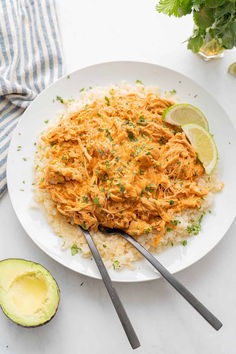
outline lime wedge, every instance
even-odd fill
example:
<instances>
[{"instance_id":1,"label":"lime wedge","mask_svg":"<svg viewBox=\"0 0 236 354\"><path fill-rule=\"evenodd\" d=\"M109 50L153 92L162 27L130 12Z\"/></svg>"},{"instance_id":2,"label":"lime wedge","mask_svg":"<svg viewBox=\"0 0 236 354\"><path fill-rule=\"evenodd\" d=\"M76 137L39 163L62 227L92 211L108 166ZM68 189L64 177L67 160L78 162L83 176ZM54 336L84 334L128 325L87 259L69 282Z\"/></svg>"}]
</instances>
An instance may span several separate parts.
<instances>
[{"instance_id":1,"label":"lime wedge","mask_svg":"<svg viewBox=\"0 0 236 354\"><path fill-rule=\"evenodd\" d=\"M232 63L228 68L228 73L229 73L234 76L236 76L236 62Z\"/></svg>"},{"instance_id":2,"label":"lime wedge","mask_svg":"<svg viewBox=\"0 0 236 354\"><path fill-rule=\"evenodd\" d=\"M178 104L170 107L166 110L165 111L163 115L163 119L168 123L172 124L173 125L181 126L185 124L188 124L193 123L198 124L207 130L209 130L208 123L206 118L202 112L197 108L192 105L188 104Z\"/></svg>"},{"instance_id":3,"label":"lime wedge","mask_svg":"<svg viewBox=\"0 0 236 354\"><path fill-rule=\"evenodd\" d=\"M217 148L213 138L211 134L204 128L197 124L187 124L182 126L182 128L198 155L199 160L201 161L204 167L207 174L211 174L215 167L217 162L218 156Z\"/></svg>"}]
</instances>

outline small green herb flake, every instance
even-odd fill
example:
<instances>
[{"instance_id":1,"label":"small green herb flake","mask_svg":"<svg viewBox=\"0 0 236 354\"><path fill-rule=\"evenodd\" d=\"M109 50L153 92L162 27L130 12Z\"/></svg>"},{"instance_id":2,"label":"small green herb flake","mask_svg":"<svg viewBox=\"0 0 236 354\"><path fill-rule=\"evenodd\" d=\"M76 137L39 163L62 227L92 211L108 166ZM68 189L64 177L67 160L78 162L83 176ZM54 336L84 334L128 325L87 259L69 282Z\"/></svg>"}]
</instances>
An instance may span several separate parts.
<instances>
[{"instance_id":1,"label":"small green herb flake","mask_svg":"<svg viewBox=\"0 0 236 354\"><path fill-rule=\"evenodd\" d=\"M99 197L95 197L93 200L94 204L100 207L99 202Z\"/></svg>"},{"instance_id":2,"label":"small green herb flake","mask_svg":"<svg viewBox=\"0 0 236 354\"><path fill-rule=\"evenodd\" d=\"M22 159L25 161L27 161L27 158L23 157Z\"/></svg>"},{"instance_id":3,"label":"small green herb flake","mask_svg":"<svg viewBox=\"0 0 236 354\"><path fill-rule=\"evenodd\" d=\"M174 201L172 200L170 200L169 203L170 205L174 205Z\"/></svg>"},{"instance_id":4,"label":"small green herb flake","mask_svg":"<svg viewBox=\"0 0 236 354\"><path fill-rule=\"evenodd\" d=\"M108 246L105 244L103 244L103 248L106 248Z\"/></svg>"},{"instance_id":5,"label":"small green herb flake","mask_svg":"<svg viewBox=\"0 0 236 354\"><path fill-rule=\"evenodd\" d=\"M49 121L50 120L45 120L44 122L46 125Z\"/></svg>"},{"instance_id":6,"label":"small green herb flake","mask_svg":"<svg viewBox=\"0 0 236 354\"><path fill-rule=\"evenodd\" d=\"M56 100L62 103L63 104L64 104L64 100L59 96L56 96Z\"/></svg>"},{"instance_id":7,"label":"small green herb flake","mask_svg":"<svg viewBox=\"0 0 236 354\"><path fill-rule=\"evenodd\" d=\"M109 169L110 169L110 166L109 161L106 161L105 164L106 164L106 168Z\"/></svg>"},{"instance_id":8,"label":"small green herb flake","mask_svg":"<svg viewBox=\"0 0 236 354\"><path fill-rule=\"evenodd\" d=\"M144 232L148 234L149 232L150 234L151 229L149 228L145 229L144 228Z\"/></svg>"},{"instance_id":9,"label":"small green herb flake","mask_svg":"<svg viewBox=\"0 0 236 354\"><path fill-rule=\"evenodd\" d=\"M88 198L85 194L82 198L82 202L87 203L88 203Z\"/></svg>"},{"instance_id":10,"label":"small green herb flake","mask_svg":"<svg viewBox=\"0 0 236 354\"><path fill-rule=\"evenodd\" d=\"M140 84L143 85L143 84L140 80L136 80L136 84Z\"/></svg>"},{"instance_id":11,"label":"small green herb flake","mask_svg":"<svg viewBox=\"0 0 236 354\"><path fill-rule=\"evenodd\" d=\"M167 228L166 231L168 232L170 232L174 229L170 228Z\"/></svg>"},{"instance_id":12,"label":"small green herb flake","mask_svg":"<svg viewBox=\"0 0 236 354\"><path fill-rule=\"evenodd\" d=\"M171 223L176 226L181 223L179 220L175 219L176 220L171 220Z\"/></svg>"},{"instance_id":13,"label":"small green herb flake","mask_svg":"<svg viewBox=\"0 0 236 354\"><path fill-rule=\"evenodd\" d=\"M84 282L82 282L81 281L80 286L83 286Z\"/></svg>"},{"instance_id":14,"label":"small green herb flake","mask_svg":"<svg viewBox=\"0 0 236 354\"><path fill-rule=\"evenodd\" d=\"M187 240L183 240L182 242L181 240L181 244L185 247L187 244Z\"/></svg>"},{"instance_id":15,"label":"small green herb flake","mask_svg":"<svg viewBox=\"0 0 236 354\"><path fill-rule=\"evenodd\" d=\"M111 192L109 190L107 193L107 199L109 199L111 194Z\"/></svg>"},{"instance_id":16,"label":"small green herb flake","mask_svg":"<svg viewBox=\"0 0 236 354\"><path fill-rule=\"evenodd\" d=\"M136 141L136 140L132 131L128 130L127 131L129 140L132 142Z\"/></svg>"},{"instance_id":17,"label":"small green herb flake","mask_svg":"<svg viewBox=\"0 0 236 354\"><path fill-rule=\"evenodd\" d=\"M115 262L114 260L113 267L115 269L117 269L119 267L120 263L117 259Z\"/></svg>"},{"instance_id":18,"label":"small green herb flake","mask_svg":"<svg viewBox=\"0 0 236 354\"><path fill-rule=\"evenodd\" d=\"M70 75L67 75L67 79L70 79Z\"/></svg>"},{"instance_id":19,"label":"small green herb flake","mask_svg":"<svg viewBox=\"0 0 236 354\"><path fill-rule=\"evenodd\" d=\"M202 214L199 218L197 223L187 227L187 229L188 233L196 235L198 235L201 230L201 225L204 214Z\"/></svg>"},{"instance_id":20,"label":"small green herb flake","mask_svg":"<svg viewBox=\"0 0 236 354\"><path fill-rule=\"evenodd\" d=\"M86 89L84 88L82 88L81 87L80 92L82 92Z\"/></svg>"},{"instance_id":21,"label":"small green herb flake","mask_svg":"<svg viewBox=\"0 0 236 354\"><path fill-rule=\"evenodd\" d=\"M120 193L124 193L125 189L124 185L122 184L120 184Z\"/></svg>"},{"instance_id":22,"label":"small green herb flake","mask_svg":"<svg viewBox=\"0 0 236 354\"><path fill-rule=\"evenodd\" d=\"M174 89L173 89L169 91L171 95L172 93L173 95L176 94L176 90Z\"/></svg>"},{"instance_id":23,"label":"small green herb flake","mask_svg":"<svg viewBox=\"0 0 236 354\"><path fill-rule=\"evenodd\" d=\"M110 141L113 141L113 138L112 138L108 129L105 129L106 133L106 137L109 138Z\"/></svg>"},{"instance_id":24,"label":"small green herb flake","mask_svg":"<svg viewBox=\"0 0 236 354\"><path fill-rule=\"evenodd\" d=\"M140 170L140 175L144 175L144 170Z\"/></svg>"},{"instance_id":25,"label":"small green herb flake","mask_svg":"<svg viewBox=\"0 0 236 354\"><path fill-rule=\"evenodd\" d=\"M118 156L114 159L118 162L120 160L120 156Z\"/></svg>"},{"instance_id":26,"label":"small green herb flake","mask_svg":"<svg viewBox=\"0 0 236 354\"><path fill-rule=\"evenodd\" d=\"M110 106L110 101L108 97L106 95L105 97L105 101L107 102L107 106Z\"/></svg>"},{"instance_id":27,"label":"small green herb flake","mask_svg":"<svg viewBox=\"0 0 236 354\"><path fill-rule=\"evenodd\" d=\"M79 249L76 244L73 244L71 248L71 255L73 256L77 254L79 250Z\"/></svg>"}]
</instances>

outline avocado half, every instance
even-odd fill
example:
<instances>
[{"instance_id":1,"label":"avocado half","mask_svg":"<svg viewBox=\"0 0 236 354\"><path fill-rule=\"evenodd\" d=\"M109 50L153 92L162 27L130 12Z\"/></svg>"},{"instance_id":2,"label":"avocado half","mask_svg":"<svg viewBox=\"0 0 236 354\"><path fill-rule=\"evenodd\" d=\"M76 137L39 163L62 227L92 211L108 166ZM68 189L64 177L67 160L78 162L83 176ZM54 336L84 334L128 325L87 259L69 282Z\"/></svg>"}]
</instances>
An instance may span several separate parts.
<instances>
[{"instance_id":1,"label":"avocado half","mask_svg":"<svg viewBox=\"0 0 236 354\"><path fill-rule=\"evenodd\" d=\"M56 312L58 307L60 296L59 288L55 280L47 269L45 269L42 265L29 261L21 259L7 259L0 262L0 304L5 315L18 324L27 327L35 327L46 323L52 319Z\"/></svg>"}]
</instances>

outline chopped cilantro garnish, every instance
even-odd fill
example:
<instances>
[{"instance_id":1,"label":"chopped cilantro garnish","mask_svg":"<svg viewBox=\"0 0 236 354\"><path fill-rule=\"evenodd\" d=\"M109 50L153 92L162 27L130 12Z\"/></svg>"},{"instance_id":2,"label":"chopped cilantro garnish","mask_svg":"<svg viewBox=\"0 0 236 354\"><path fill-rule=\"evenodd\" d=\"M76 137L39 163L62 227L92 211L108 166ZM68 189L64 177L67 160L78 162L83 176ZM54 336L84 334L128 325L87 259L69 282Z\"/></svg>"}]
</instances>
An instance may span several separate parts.
<instances>
[{"instance_id":1,"label":"chopped cilantro garnish","mask_svg":"<svg viewBox=\"0 0 236 354\"><path fill-rule=\"evenodd\" d=\"M87 203L88 203L88 199L86 195L85 194L82 198L82 202Z\"/></svg>"},{"instance_id":2,"label":"chopped cilantro garnish","mask_svg":"<svg viewBox=\"0 0 236 354\"><path fill-rule=\"evenodd\" d=\"M169 232L173 230L172 228L167 228L166 231Z\"/></svg>"},{"instance_id":3,"label":"chopped cilantro garnish","mask_svg":"<svg viewBox=\"0 0 236 354\"><path fill-rule=\"evenodd\" d=\"M171 223L176 226L181 223L179 220L175 219L176 220L171 220Z\"/></svg>"},{"instance_id":4,"label":"chopped cilantro garnish","mask_svg":"<svg viewBox=\"0 0 236 354\"><path fill-rule=\"evenodd\" d=\"M113 141L113 138L112 138L108 129L106 129L106 137L109 138L110 141Z\"/></svg>"},{"instance_id":5,"label":"chopped cilantro garnish","mask_svg":"<svg viewBox=\"0 0 236 354\"><path fill-rule=\"evenodd\" d=\"M132 142L135 142L136 140L134 135L132 131L128 130L127 131L129 140Z\"/></svg>"},{"instance_id":6,"label":"chopped cilantro garnish","mask_svg":"<svg viewBox=\"0 0 236 354\"><path fill-rule=\"evenodd\" d=\"M59 96L56 96L56 100L62 103L63 104L64 104L64 100Z\"/></svg>"},{"instance_id":7,"label":"chopped cilantro garnish","mask_svg":"<svg viewBox=\"0 0 236 354\"><path fill-rule=\"evenodd\" d=\"M140 170L140 175L143 175L144 174L144 170Z\"/></svg>"},{"instance_id":8,"label":"chopped cilantro garnish","mask_svg":"<svg viewBox=\"0 0 236 354\"><path fill-rule=\"evenodd\" d=\"M114 159L118 162L120 160L120 156L118 156Z\"/></svg>"},{"instance_id":9,"label":"chopped cilantro garnish","mask_svg":"<svg viewBox=\"0 0 236 354\"><path fill-rule=\"evenodd\" d=\"M164 137L162 135L159 141L159 144L162 145L164 145L166 142Z\"/></svg>"},{"instance_id":10,"label":"chopped cilantro garnish","mask_svg":"<svg viewBox=\"0 0 236 354\"><path fill-rule=\"evenodd\" d=\"M109 169L110 167L109 161L106 161L105 164L106 164L106 168Z\"/></svg>"},{"instance_id":11,"label":"chopped cilantro garnish","mask_svg":"<svg viewBox=\"0 0 236 354\"><path fill-rule=\"evenodd\" d=\"M103 182L107 181L108 175L106 172L102 178L101 177L102 182Z\"/></svg>"},{"instance_id":12,"label":"chopped cilantro garnish","mask_svg":"<svg viewBox=\"0 0 236 354\"><path fill-rule=\"evenodd\" d=\"M23 158L24 161L27 161L27 158Z\"/></svg>"},{"instance_id":13,"label":"chopped cilantro garnish","mask_svg":"<svg viewBox=\"0 0 236 354\"><path fill-rule=\"evenodd\" d=\"M46 125L49 121L50 120L45 120L44 122Z\"/></svg>"},{"instance_id":14,"label":"chopped cilantro garnish","mask_svg":"<svg viewBox=\"0 0 236 354\"><path fill-rule=\"evenodd\" d=\"M142 85L144 84L139 80L136 80L136 84L138 84L138 83Z\"/></svg>"},{"instance_id":15,"label":"chopped cilantro garnish","mask_svg":"<svg viewBox=\"0 0 236 354\"><path fill-rule=\"evenodd\" d=\"M187 240L184 240L180 243L185 247L187 244Z\"/></svg>"},{"instance_id":16,"label":"chopped cilantro garnish","mask_svg":"<svg viewBox=\"0 0 236 354\"><path fill-rule=\"evenodd\" d=\"M109 199L111 194L111 192L109 190L107 193L107 199Z\"/></svg>"},{"instance_id":17,"label":"chopped cilantro garnish","mask_svg":"<svg viewBox=\"0 0 236 354\"><path fill-rule=\"evenodd\" d=\"M105 97L105 101L107 102L107 106L110 106L110 101L108 97L106 95Z\"/></svg>"},{"instance_id":18,"label":"chopped cilantro garnish","mask_svg":"<svg viewBox=\"0 0 236 354\"><path fill-rule=\"evenodd\" d=\"M122 184L120 184L120 193L124 193L125 189L124 185Z\"/></svg>"},{"instance_id":19,"label":"chopped cilantro garnish","mask_svg":"<svg viewBox=\"0 0 236 354\"><path fill-rule=\"evenodd\" d=\"M94 204L98 206L98 207L102 207L101 206L99 203L99 197L95 197L93 200Z\"/></svg>"},{"instance_id":20,"label":"chopped cilantro garnish","mask_svg":"<svg viewBox=\"0 0 236 354\"><path fill-rule=\"evenodd\" d=\"M198 220L198 223L196 224L192 224L192 225L187 227L188 234L189 232L190 234L193 233L194 235L198 235L198 234L201 230L201 224L204 214L202 214Z\"/></svg>"},{"instance_id":21,"label":"chopped cilantro garnish","mask_svg":"<svg viewBox=\"0 0 236 354\"><path fill-rule=\"evenodd\" d=\"M145 229L144 228L144 232L148 234L149 232L150 234L151 229L149 228Z\"/></svg>"},{"instance_id":22,"label":"chopped cilantro garnish","mask_svg":"<svg viewBox=\"0 0 236 354\"><path fill-rule=\"evenodd\" d=\"M170 200L169 203L170 205L174 205L174 201L172 200Z\"/></svg>"},{"instance_id":23,"label":"chopped cilantro garnish","mask_svg":"<svg viewBox=\"0 0 236 354\"><path fill-rule=\"evenodd\" d=\"M140 125L145 126L147 125L147 123L144 117L142 116L139 117L140 121L136 124Z\"/></svg>"},{"instance_id":24,"label":"chopped cilantro garnish","mask_svg":"<svg viewBox=\"0 0 236 354\"><path fill-rule=\"evenodd\" d=\"M71 252L72 256L76 255L78 253L79 249L76 244L73 244L71 248Z\"/></svg>"},{"instance_id":25,"label":"chopped cilantro garnish","mask_svg":"<svg viewBox=\"0 0 236 354\"><path fill-rule=\"evenodd\" d=\"M117 259L115 262L114 260L113 267L115 269L117 269L119 267L120 263Z\"/></svg>"},{"instance_id":26,"label":"chopped cilantro garnish","mask_svg":"<svg viewBox=\"0 0 236 354\"><path fill-rule=\"evenodd\" d=\"M108 246L105 244L103 244L103 248L106 248Z\"/></svg>"},{"instance_id":27,"label":"chopped cilantro garnish","mask_svg":"<svg viewBox=\"0 0 236 354\"><path fill-rule=\"evenodd\" d=\"M81 87L80 92L82 92L86 89L84 88L82 88Z\"/></svg>"},{"instance_id":28,"label":"chopped cilantro garnish","mask_svg":"<svg viewBox=\"0 0 236 354\"><path fill-rule=\"evenodd\" d=\"M176 90L174 89L173 89L169 91L171 95L172 94L176 94Z\"/></svg>"}]
</instances>

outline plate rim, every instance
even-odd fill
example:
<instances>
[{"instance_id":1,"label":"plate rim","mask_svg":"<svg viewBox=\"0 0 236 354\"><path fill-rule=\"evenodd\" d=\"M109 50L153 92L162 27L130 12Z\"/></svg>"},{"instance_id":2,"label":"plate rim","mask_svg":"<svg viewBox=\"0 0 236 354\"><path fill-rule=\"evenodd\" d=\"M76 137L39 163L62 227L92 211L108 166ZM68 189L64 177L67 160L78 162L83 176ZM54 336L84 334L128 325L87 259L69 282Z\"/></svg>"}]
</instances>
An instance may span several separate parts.
<instances>
[{"instance_id":1,"label":"plate rim","mask_svg":"<svg viewBox=\"0 0 236 354\"><path fill-rule=\"evenodd\" d=\"M69 269L79 274L95 279L102 280L100 274L89 274L82 270L73 269L66 261L44 248L42 244L32 237L27 230L27 225L20 217L15 204L13 196L14 192L10 182L8 185L8 177L10 168L9 157L13 148L13 141L16 137L17 129L24 116L31 106L40 99L43 94L53 86L67 78L67 77L85 69L101 66L107 64L141 64L153 66L163 70L167 70L181 76L199 87L209 95L214 100L215 100L214 96L206 89L201 84L184 74L167 66L160 65L153 62L132 60L116 60L114 61L105 61L86 66L83 66L68 73L59 78L44 89L37 96L30 104L22 114L13 132L8 150L6 171L8 192L14 212L21 225L28 236L40 249L52 259ZM171 274L175 274L199 262L203 258L209 254L223 238L226 234L234 221L236 215L232 215L228 220L227 224L224 231L219 239L214 239L209 249L196 260L189 261L183 266L177 267L174 271L170 271ZM113 282L122 283L137 283L150 281L162 278L161 274L154 269L153 275L143 279L112 279ZM218 103L230 123L235 134L236 134L236 130L230 116L225 111L223 107Z\"/></svg>"}]
</instances>

